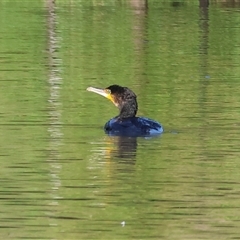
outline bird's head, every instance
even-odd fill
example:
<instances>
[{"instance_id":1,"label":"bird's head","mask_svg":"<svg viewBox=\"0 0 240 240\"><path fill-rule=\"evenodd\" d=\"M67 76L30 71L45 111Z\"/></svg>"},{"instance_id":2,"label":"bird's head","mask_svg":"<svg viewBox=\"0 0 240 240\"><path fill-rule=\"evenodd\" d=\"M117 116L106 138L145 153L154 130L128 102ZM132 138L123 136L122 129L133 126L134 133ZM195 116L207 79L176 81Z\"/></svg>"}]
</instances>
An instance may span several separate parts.
<instances>
[{"instance_id":1,"label":"bird's head","mask_svg":"<svg viewBox=\"0 0 240 240\"><path fill-rule=\"evenodd\" d=\"M111 101L115 106L119 108L120 112L127 112L131 114L129 115L135 116L136 113L138 108L136 97L135 93L128 88L126 87L122 87L118 85L112 85L108 87L103 89L102 88L90 87L87 88L87 91L90 91L96 93L105 97Z\"/></svg>"}]
</instances>

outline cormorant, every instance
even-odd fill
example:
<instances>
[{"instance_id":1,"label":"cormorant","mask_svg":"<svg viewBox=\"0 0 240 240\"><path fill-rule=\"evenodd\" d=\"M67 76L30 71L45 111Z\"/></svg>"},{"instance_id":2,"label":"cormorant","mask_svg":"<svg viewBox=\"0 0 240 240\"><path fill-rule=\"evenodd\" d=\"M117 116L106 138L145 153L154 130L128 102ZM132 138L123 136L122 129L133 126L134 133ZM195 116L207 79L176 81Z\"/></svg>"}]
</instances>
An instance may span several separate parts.
<instances>
[{"instance_id":1,"label":"cormorant","mask_svg":"<svg viewBox=\"0 0 240 240\"><path fill-rule=\"evenodd\" d=\"M105 124L104 129L106 133L110 135L125 136L142 136L157 135L163 132L163 128L160 123L148 118L142 117L136 117L137 109L138 111L138 106L135 93L126 87L122 87L118 85L112 85L104 89L92 87L88 87L87 90L101 95L112 101L115 106L120 110L119 115L111 119Z\"/></svg>"}]
</instances>

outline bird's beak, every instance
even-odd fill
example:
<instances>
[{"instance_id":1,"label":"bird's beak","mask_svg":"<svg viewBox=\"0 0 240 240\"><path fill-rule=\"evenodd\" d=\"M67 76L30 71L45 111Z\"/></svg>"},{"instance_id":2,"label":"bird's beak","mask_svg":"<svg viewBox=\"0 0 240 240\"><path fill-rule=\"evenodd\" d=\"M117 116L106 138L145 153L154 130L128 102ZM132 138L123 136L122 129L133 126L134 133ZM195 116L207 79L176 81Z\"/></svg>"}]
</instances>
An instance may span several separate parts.
<instances>
[{"instance_id":1,"label":"bird's beak","mask_svg":"<svg viewBox=\"0 0 240 240\"><path fill-rule=\"evenodd\" d=\"M97 88L93 87L88 87L87 90L88 91L96 93L105 97L111 101L115 104L115 102L113 97L110 92L106 89Z\"/></svg>"}]
</instances>

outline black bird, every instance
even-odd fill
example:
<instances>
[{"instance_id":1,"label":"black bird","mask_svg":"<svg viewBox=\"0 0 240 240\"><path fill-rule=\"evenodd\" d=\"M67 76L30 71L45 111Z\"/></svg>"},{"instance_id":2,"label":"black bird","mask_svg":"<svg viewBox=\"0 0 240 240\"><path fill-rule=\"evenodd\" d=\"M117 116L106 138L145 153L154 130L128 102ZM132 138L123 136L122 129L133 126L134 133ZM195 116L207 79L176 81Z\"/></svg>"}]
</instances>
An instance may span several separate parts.
<instances>
[{"instance_id":1,"label":"black bird","mask_svg":"<svg viewBox=\"0 0 240 240\"><path fill-rule=\"evenodd\" d=\"M137 97L133 91L126 87L122 87L118 85L112 85L104 89L92 87L88 87L87 90L101 95L112 101L114 105L118 107L119 111L119 115L111 119L105 124L104 128L106 133L110 135L125 136L142 136L157 135L163 132L163 129L160 123L157 122L148 118L142 117L136 117L137 109L138 111Z\"/></svg>"}]
</instances>

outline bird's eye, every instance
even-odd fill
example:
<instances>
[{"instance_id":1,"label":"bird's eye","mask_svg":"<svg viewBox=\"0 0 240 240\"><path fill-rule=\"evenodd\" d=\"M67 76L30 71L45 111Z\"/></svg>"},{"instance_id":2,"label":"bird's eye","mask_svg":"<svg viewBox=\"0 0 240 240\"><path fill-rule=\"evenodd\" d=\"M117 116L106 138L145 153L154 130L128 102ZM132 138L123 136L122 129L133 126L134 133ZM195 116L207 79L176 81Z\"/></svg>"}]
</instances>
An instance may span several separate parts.
<instances>
[{"instance_id":1,"label":"bird's eye","mask_svg":"<svg viewBox=\"0 0 240 240\"><path fill-rule=\"evenodd\" d=\"M111 94L111 90L109 89L105 89L105 91L107 94Z\"/></svg>"}]
</instances>

